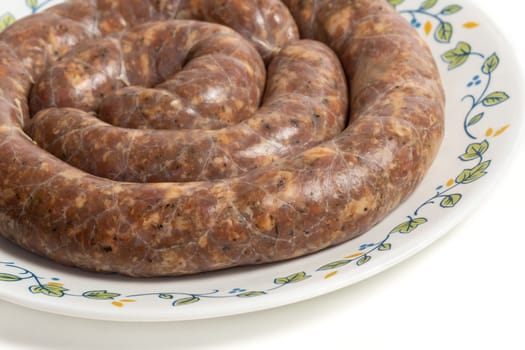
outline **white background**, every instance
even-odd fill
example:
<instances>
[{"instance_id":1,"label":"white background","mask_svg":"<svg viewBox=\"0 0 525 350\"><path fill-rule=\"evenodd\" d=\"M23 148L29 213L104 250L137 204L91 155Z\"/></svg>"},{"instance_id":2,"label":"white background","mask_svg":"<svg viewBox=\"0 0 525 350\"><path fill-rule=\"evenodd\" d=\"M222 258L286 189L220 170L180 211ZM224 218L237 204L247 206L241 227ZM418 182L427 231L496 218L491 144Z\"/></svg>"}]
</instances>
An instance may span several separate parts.
<instances>
[{"instance_id":1,"label":"white background","mask_svg":"<svg viewBox=\"0 0 525 350\"><path fill-rule=\"evenodd\" d=\"M304 347L330 349L490 349L523 349L525 341L523 333L525 324L525 231L520 221L524 216L525 202L525 143L522 142L507 173L475 212L459 226L422 252L402 263L361 283L318 298L276 309L244 315L200 321L164 323L119 323L84 320L43 313L0 302L0 349L128 349L276 349ZM525 41L522 36L524 19L516 1L504 0L475 0L476 5L486 11L514 48L520 61L525 62ZM524 80L522 75L515 78Z\"/></svg>"}]
</instances>

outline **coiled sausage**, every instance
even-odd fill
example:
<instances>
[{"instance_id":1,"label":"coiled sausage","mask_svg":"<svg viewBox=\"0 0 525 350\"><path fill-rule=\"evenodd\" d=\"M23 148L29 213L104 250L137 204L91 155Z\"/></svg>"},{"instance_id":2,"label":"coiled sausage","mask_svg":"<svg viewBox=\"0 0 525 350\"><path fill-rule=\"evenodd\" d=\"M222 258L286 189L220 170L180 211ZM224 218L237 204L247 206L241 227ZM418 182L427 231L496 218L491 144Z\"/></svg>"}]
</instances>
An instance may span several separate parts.
<instances>
[{"instance_id":1,"label":"coiled sausage","mask_svg":"<svg viewBox=\"0 0 525 350\"><path fill-rule=\"evenodd\" d=\"M133 276L179 275L294 258L343 242L365 232L381 220L416 188L436 155L443 135L444 96L436 66L427 47L407 23L383 0L342 0L228 1L202 1L95 0L89 1L71 1L17 23L0 35L0 188L0 234L25 248L61 263L95 271L116 272ZM349 85L350 121L346 128L327 140L235 176L209 181L146 183L119 182L89 174L57 158L36 145L23 130L31 126L28 99L33 83L38 81L45 71L78 44L99 36L132 29L145 22L183 18L205 19L217 4L229 4L228 10L241 28L233 28L253 42L265 62L269 63L288 47L297 48L302 45L290 37L296 22L303 38L321 40L333 50L342 64ZM318 81L316 72L297 70L305 81ZM255 25L263 26L253 37L245 34ZM272 19L263 20L274 9L281 11ZM287 31L281 28L282 23L295 23ZM294 16L295 22L277 20ZM62 114L66 121L72 113ZM284 80L281 88L289 89ZM285 38L284 43L274 38Z\"/></svg>"}]
</instances>

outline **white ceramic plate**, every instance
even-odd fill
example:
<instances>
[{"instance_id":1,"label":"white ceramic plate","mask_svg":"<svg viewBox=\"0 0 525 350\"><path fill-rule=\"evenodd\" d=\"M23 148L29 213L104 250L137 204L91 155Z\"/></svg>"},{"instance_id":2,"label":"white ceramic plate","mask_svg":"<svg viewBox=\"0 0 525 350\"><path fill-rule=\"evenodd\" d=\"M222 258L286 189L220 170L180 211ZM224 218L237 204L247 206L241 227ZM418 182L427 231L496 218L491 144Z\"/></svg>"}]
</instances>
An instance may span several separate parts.
<instances>
[{"instance_id":1,"label":"white ceramic plate","mask_svg":"<svg viewBox=\"0 0 525 350\"><path fill-rule=\"evenodd\" d=\"M23 251L4 240L0 240L0 298L24 306L49 312L87 318L126 321L161 321L198 319L250 312L279 306L326 294L369 277L409 257L430 244L462 220L483 201L483 196L497 181L511 157L518 135L523 109L520 101L523 91L520 81L515 81L517 65L512 51L487 17L465 0L389 0L430 44L441 71L447 95L446 136L440 153L428 175L415 193L405 203L369 232L354 240L309 256L287 262L249 268L239 268L184 278L134 279L111 275L99 275L61 266ZM0 4L0 29L16 19L61 1L14 0Z\"/></svg>"}]
</instances>

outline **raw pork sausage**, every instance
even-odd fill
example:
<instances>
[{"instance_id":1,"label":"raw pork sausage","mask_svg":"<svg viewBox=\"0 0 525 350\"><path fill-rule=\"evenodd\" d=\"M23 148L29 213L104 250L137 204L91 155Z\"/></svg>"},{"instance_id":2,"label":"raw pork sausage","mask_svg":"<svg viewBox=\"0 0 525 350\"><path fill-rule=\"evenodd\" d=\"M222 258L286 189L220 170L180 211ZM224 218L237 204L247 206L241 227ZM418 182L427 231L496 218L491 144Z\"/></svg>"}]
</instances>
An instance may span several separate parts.
<instances>
[{"instance_id":1,"label":"raw pork sausage","mask_svg":"<svg viewBox=\"0 0 525 350\"><path fill-rule=\"evenodd\" d=\"M317 251L353 238L375 225L408 196L421 181L437 153L443 134L444 96L436 66L426 45L403 19L383 0L338 0L232 1L76 0L57 6L45 12L17 22L0 36L0 233L20 246L61 263L95 271L116 272L133 276L180 275L288 259ZM291 47L307 56L306 48L292 38L296 22L302 38L321 40L333 50L342 64L349 85L350 119L348 126L327 140L235 176L211 181L148 183L119 182L89 174L59 159L36 145L24 131L31 128L28 98L32 87L49 68L82 42L105 35L135 28L145 22L175 19L205 19L229 25L255 45L266 64ZM224 11L214 12L213 4L228 4L227 13L232 15L232 23L225 23ZM314 71L299 71L304 81L317 82L318 76ZM65 123L79 112L63 113ZM286 91L289 87L284 79L278 86ZM308 113L296 106L299 114ZM318 94L332 93L325 89ZM281 27L292 23L287 30Z\"/></svg>"}]
</instances>

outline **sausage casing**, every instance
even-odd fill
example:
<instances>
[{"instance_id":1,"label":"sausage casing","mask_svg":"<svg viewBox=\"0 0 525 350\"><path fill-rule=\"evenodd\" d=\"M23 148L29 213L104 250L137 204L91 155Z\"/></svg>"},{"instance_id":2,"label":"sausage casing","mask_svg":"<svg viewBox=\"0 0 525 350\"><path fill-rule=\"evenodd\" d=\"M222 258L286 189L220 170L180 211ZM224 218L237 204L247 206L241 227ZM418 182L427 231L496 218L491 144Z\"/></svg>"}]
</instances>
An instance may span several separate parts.
<instances>
[{"instance_id":1,"label":"sausage casing","mask_svg":"<svg viewBox=\"0 0 525 350\"><path fill-rule=\"evenodd\" d=\"M211 1L139 1L148 11L140 11L141 16L125 9L123 0L72 1L17 23L0 35L0 172L4 175L0 180L0 233L24 248L62 263L94 271L117 272L133 276L179 275L288 259L317 251L355 237L379 222L414 190L425 174L436 154L443 135L444 96L436 66L426 45L403 19L383 0L285 0L282 8L292 14L303 38L318 39L332 49L338 57L349 85L350 122L342 131L326 140L234 176L211 181L165 182L121 182L92 175L61 160L36 145L23 130L32 127L27 99L32 86L47 69L79 43L103 35L133 28L146 22L203 15ZM287 40L268 52L258 51L267 64L288 46L297 44ZM243 18L235 23L246 23L248 17L258 13L234 9L244 3L232 1L232 14ZM281 29L270 21L258 21L273 33ZM305 72L302 79L316 82L317 74ZM286 80L276 85L276 91L288 91ZM98 26L90 20L99 9L101 14ZM305 116L298 98L293 109ZM276 2L260 0L256 2L268 7ZM98 5L112 9L105 13ZM326 101L332 108L340 104ZM237 125L251 122L251 117Z\"/></svg>"}]
</instances>

